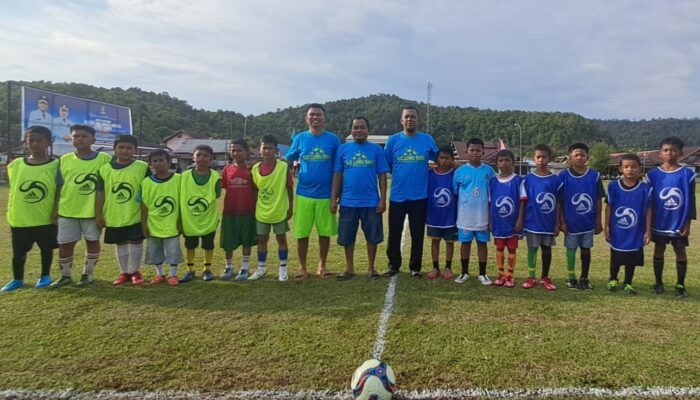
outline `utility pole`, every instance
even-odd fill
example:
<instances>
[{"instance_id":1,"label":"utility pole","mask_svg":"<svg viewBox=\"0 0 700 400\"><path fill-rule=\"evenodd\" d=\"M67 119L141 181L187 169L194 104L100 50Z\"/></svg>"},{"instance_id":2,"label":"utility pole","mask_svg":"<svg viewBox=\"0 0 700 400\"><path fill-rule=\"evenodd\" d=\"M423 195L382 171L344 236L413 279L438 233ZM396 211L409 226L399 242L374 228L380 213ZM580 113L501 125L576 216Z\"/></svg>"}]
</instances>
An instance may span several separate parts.
<instances>
[{"instance_id":1,"label":"utility pole","mask_svg":"<svg viewBox=\"0 0 700 400\"><path fill-rule=\"evenodd\" d=\"M7 150L7 163L8 165L12 158L12 149L11 126L11 100L12 82L8 79L7 86L7 115L6 120Z\"/></svg>"},{"instance_id":2,"label":"utility pole","mask_svg":"<svg viewBox=\"0 0 700 400\"><path fill-rule=\"evenodd\" d=\"M428 82L427 89L427 133L431 134L430 115L431 97L433 84L430 82Z\"/></svg>"}]
</instances>

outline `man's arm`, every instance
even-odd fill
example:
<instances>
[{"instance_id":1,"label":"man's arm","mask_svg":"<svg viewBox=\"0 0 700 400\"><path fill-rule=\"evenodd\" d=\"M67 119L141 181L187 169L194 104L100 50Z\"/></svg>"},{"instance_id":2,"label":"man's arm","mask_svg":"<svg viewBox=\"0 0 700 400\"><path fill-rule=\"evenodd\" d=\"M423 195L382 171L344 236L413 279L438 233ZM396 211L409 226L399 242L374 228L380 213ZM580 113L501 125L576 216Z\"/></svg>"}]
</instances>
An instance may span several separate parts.
<instances>
[{"instance_id":1,"label":"man's arm","mask_svg":"<svg viewBox=\"0 0 700 400\"><path fill-rule=\"evenodd\" d=\"M604 231L605 239L610 242L611 235L610 237L611 231L611 210L612 208L610 204L608 203L606 207L605 220Z\"/></svg>"},{"instance_id":2,"label":"man's arm","mask_svg":"<svg viewBox=\"0 0 700 400\"><path fill-rule=\"evenodd\" d=\"M340 193L343 176L343 172L334 172L332 179L332 190L330 202L330 209L331 213L336 213L338 209L338 201Z\"/></svg>"},{"instance_id":3,"label":"man's arm","mask_svg":"<svg viewBox=\"0 0 700 400\"><path fill-rule=\"evenodd\" d=\"M387 182L387 173L381 173L378 177L380 193L380 199L379 203L377 207L377 213L383 213L386 209L386 204Z\"/></svg>"},{"instance_id":4,"label":"man's arm","mask_svg":"<svg viewBox=\"0 0 700 400\"><path fill-rule=\"evenodd\" d=\"M148 212L147 208L144 203L141 203L141 220L142 232L144 237L147 238L150 236L147 221Z\"/></svg>"}]
</instances>

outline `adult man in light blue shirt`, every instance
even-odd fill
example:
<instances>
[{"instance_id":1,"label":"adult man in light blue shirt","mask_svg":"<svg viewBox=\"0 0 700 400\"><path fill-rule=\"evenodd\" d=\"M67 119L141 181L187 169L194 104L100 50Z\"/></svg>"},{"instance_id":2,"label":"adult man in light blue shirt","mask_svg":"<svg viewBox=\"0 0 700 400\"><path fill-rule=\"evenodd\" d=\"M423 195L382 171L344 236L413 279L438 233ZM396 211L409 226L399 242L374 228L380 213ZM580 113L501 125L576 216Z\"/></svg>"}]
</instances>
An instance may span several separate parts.
<instances>
[{"instance_id":1,"label":"adult man in light blue shirt","mask_svg":"<svg viewBox=\"0 0 700 400\"><path fill-rule=\"evenodd\" d=\"M401 250L401 237L405 217L408 216L411 239L411 251L409 263L409 268L413 277L422 277L420 273L423 253L423 245L427 205L428 167L429 160L435 160L439 149L431 135L417 131L418 123L418 110L414 107L409 106L404 108L402 112L401 123L404 129L390 137L385 147L385 154L392 175L391 192L389 210L389 234L387 250L387 255L389 262L389 269L383 275L392 276L398 273L402 263Z\"/></svg>"}]
</instances>

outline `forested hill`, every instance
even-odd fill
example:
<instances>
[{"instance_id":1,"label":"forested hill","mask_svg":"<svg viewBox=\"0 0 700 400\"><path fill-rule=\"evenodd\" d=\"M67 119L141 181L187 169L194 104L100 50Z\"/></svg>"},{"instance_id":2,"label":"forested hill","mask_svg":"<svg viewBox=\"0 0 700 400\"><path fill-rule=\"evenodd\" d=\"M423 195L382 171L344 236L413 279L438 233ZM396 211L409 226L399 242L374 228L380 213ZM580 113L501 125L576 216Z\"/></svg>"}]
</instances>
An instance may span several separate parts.
<instances>
[{"instance_id":1,"label":"forested hill","mask_svg":"<svg viewBox=\"0 0 700 400\"><path fill-rule=\"evenodd\" d=\"M664 119L657 119L633 121L627 120L592 120L601 133L607 136L612 136L616 147L624 149L629 148L647 149L652 150L657 149L660 141L665 137L673 135L682 138L686 145L698 145L700 142L700 119L696 118L690 119L684 119L666 118Z\"/></svg>"},{"instance_id":2,"label":"forested hill","mask_svg":"<svg viewBox=\"0 0 700 400\"><path fill-rule=\"evenodd\" d=\"M615 147L622 146L643 148L645 139L634 130L645 122L589 120L573 113L552 112L499 111L466 107L448 107L430 106L430 130L439 144L448 144L451 139L458 140L476 136L490 141L501 137L511 146L517 146L519 133L516 123L523 128L523 143L546 143L556 146L563 146L579 140L588 143L605 142ZM157 142L179 129L224 138L243 135L245 116L235 111L195 109L185 101L171 96L166 92L158 93L144 91L138 88L104 88L78 83L36 82L13 82L12 102L13 142L19 137L20 105L20 84L27 85L60 93L131 107L135 134L150 142ZM371 121L371 134L390 134L400 130L399 118L402 108L408 104L419 108L423 122L422 130L427 130L427 104L404 99L393 95L379 94L365 97L325 103L328 122L326 127L342 136L349 134L348 126L353 116L364 115ZM275 134L282 143L288 143L292 130L305 130L303 118L304 104L254 116L247 116L247 137L251 142L265 134ZM652 129L646 139L651 145L667 134L677 134L693 144L700 141L699 120L654 120L649 122L675 121L676 131ZM0 114L2 137L6 137L5 127L6 97L7 86L4 81L0 87Z\"/></svg>"}]
</instances>

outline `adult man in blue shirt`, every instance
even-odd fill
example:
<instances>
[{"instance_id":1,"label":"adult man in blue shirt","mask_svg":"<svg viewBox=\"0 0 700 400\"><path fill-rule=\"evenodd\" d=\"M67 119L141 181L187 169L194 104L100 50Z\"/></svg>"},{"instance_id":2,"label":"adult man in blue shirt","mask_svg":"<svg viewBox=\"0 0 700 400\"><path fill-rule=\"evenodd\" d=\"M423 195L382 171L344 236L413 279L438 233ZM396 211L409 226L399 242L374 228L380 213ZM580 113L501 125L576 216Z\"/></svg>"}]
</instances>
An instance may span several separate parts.
<instances>
[{"instance_id":1,"label":"adult man in blue shirt","mask_svg":"<svg viewBox=\"0 0 700 400\"><path fill-rule=\"evenodd\" d=\"M401 266L402 261L401 252L401 236L405 217L408 215L411 238L411 251L409 265L411 275L418 278L422 276L420 272L423 252L423 245L427 205L428 161L436 159L438 148L431 135L417 131L418 121L418 110L414 107L409 106L404 108L402 112L401 123L404 129L390 137L385 147L385 155L392 174L391 194L389 210L389 234L387 250L387 255L389 262L389 269L383 275L392 276L397 274Z\"/></svg>"},{"instance_id":2,"label":"adult man in blue shirt","mask_svg":"<svg viewBox=\"0 0 700 400\"><path fill-rule=\"evenodd\" d=\"M346 271L337 277L342 281L354 277L354 246L359 223L361 222L367 244L368 262L368 276L372 278L379 276L374 269L377 246L383 239L383 230L382 215L386 208L386 194L388 166L382 149L379 145L367 141L369 126L369 120L361 115L352 120L351 131L354 141L340 145L336 159L333 180L333 189L331 199L331 211L336 212L338 208L338 196L340 208L338 244L345 247ZM379 184L379 194L377 189Z\"/></svg>"},{"instance_id":3,"label":"adult man in blue shirt","mask_svg":"<svg viewBox=\"0 0 700 400\"><path fill-rule=\"evenodd\" d=\"M305 119L309 129L296 135L284 158L290 161L300 161L297 191L294 214L294 235L297 240L297 247L299 262L299 271L295 276L296 280L308 278L307 259L309 237L314 224L319 236L319 258L318 275L324 277L332 275L326 268L326 263L330 242L330 236L337 235L337 222L335 216L331 211L331 206L330 202L333 171L337 150L340 145L339 139L332 133L325 130L325 111L322 105L314 103L307 107Z\"/></svg>"}]
</instances>

